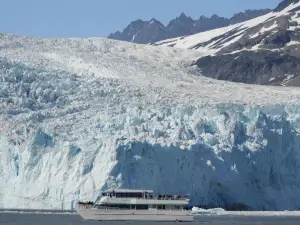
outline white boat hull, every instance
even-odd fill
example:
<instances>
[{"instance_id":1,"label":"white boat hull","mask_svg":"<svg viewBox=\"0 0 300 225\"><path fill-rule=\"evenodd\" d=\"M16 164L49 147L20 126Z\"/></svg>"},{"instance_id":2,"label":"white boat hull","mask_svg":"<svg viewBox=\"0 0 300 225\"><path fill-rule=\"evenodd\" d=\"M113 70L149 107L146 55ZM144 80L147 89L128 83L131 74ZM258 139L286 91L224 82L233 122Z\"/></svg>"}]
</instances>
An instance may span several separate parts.
<instances>
[{"instance_id":1,"label":"white boat hull","mask_svg":"<svg viewBox=\"0 0 300 225\"><path fill-rule=\"evenodd\" d=\"M184 222L193 221L193 216L190 211L172 210L117 210L107 209L109 210L101 209L90 208L88 209L77 209L77 211L82 218L87 220L110 221L180 221Z\"/></svg>"}]
</instances>

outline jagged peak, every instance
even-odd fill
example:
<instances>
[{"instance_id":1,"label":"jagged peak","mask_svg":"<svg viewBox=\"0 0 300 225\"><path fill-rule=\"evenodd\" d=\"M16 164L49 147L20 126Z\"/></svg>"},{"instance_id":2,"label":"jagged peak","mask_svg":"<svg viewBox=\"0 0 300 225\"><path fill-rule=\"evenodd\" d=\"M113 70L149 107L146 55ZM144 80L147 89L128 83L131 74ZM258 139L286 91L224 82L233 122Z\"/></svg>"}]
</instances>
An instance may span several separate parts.
<instances>
[{"instance_id":1,"label":"jagged peak","mask_svg":"<svg viewBox=\"0 0 300 225\"><path fill-rule=\"evenodd\" d=\"M136 27L134 28L142 27L144 22L146 22L140 19L138 19L133 21L123 30L125 30L131 27Z\"/></svg>"},{"instance_id":2,"label":"jagged peak","mask_svg":"<svg viewBox=\"0 0 300 225\"><path fill-rule=\"evenodd\" d=\"M186 18L184 19L188 18L185 13L182 12L179 17L180 18Z\"/></svg>"},{"instance_id":3,"label":"jagged peak","mask_svg":"<svg viewBox=\"0 0 300 225\"><path fill-rule=\"evenodd\" d=\"M175 17L177 18L173 20L185 21L190 20L194 20L189 16L188 16L184 13L182 12L179 17Z\"/></svg>"},{"instance_id":4,"label":"jagged peak","mask_svg":"<svg viewBox=\"0 0 300 225\"><path fill-rule=\"evenodd\" d=\"M150 21L150 23L152 23L163 24L161 22L154 18L153 17Z\"/></svg>"},{"instance_id":5,"label":"jagged peak","mask_svg":"<svg viewBox=\"0 0 300 225\"><path fill-rule=\"evenodd\" d=\"M207 17L203 15L202 14L199 18L199 20L203 20L208 18Z\"/></svg>"},{"instance_id":6,"label":"jagged peak","mask_svg":"<svg viewBox=\"0 0 300 225\"><path fill-rule=\"evenodd\" d=\"M177 18L171 20L168 24L167 27L173 26L174 24L178 24L176 25L181 24L182 26L182 23L190 22L193 23L194 21L191 17L185 16L187 15L182 12L179 17L175 17Z\"/></svg>"},{"instance_id":7,"label":"jagged peak","mask_svg":"<svg viewBox=\"0 0 300 225\"><path fill-rule=\"evenodd\" d=\"M153 26L153 25L162 28L160 29L165 29L165 25L161 23L161 22L154 18L152 18L149 22L149 26Z\"/></svg>"},{"instance_id":8,"label":"jagged peak","mask_svg":"<svg viewBox=\"0 0 300 225\"><path fill-rule=\"evenodd\" d=\"M269 12L272 10L268 8L264 8L266 9L248 9L243 12L246 13L257 12L260 11Z\"/></svg>"},{"instance_id":9,"label":"jagged peak","mask_svg":"<svg viewBox=\"0 0 300 225\"><path fill-rule=\"evenodd\" d=\"M109 38L115 39L119 39L121 37L122 33L119 31L114 32L116 33L110 33L108 37Z\"/></svg>"},{"instance_id":10,"label":"jagged peak","mask_svg":"<svg viewBox=\"0 0 300 225\"><path fill-rule=\"evenodd\" d=\"M131 22L132 23L138 23L145 22L141 19L138 19Z\"/></svg>"},{"instance_id":11,"label":"jagged peak","mask_svg":"<svg viewBox=\"0 0 300 225\"><path fill-rule=\"evenodd\" d=\"M211 17L211 19L217 19L222 17L217 16L219 15L213 14Z\"/></svg>"}]
</instances>

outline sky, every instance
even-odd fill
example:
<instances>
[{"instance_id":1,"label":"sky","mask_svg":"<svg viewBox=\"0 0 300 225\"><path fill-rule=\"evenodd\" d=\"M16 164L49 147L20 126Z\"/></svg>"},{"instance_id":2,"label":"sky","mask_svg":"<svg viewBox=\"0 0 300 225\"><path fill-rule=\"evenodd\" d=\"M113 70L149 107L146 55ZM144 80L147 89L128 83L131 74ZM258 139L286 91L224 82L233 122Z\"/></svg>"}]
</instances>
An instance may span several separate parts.
<instances>
[{"instance_id":1,"label":"sky","mask_svg":"<svg viewBox=\"0 0 300 225\"><path fill-rule=\"evenodd\" d=\"M122 31L131 21L138 19L148 20L155 18L165 24L166 24L172 19L178 16L183 12L187 15L195 19L200 17L201 15L208 16L215 14L226 17L230 17L235 13L250 9L275 8L281 0L1 0L0 19L0 33L6 33L30 36L47 37L55 37L59 38L66 37L107 37L109 34L118 30Z\"/></svg>"}]
</instances>

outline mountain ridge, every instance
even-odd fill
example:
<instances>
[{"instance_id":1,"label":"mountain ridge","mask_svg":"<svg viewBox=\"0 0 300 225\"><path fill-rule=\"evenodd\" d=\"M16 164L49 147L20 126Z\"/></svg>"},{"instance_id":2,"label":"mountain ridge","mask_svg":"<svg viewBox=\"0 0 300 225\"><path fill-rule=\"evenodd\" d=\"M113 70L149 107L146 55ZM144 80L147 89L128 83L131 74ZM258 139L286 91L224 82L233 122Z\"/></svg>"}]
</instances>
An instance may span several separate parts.
<instances>
[{"instance_id":1,"label":"mountain ridge","mask_svg":"<svg viewBox=\"0 0 300 225\"><path fill-rule=\"evenodd\" d=\"M300 86L300 55L298 50L300 47L300 0L285 0L280 3L272 12L250 20L225 27L184 37L164 40L153 44L179 48L187 48L192 50L196 50L202 53L202 57L200 57L191 65L197 65L200 70L202 75L217 79L243 83L267 85L296 86Z\"/></svg>"},{"instance_id":2,"label":"mountain ridge","mask_svg":"<svg viewBox=\"0 0 300 225\"><path fill-rule=\"evenodd\" d=\"M131 22L122 32L118 31L109 35L108 38L111 39L119 40L137 43L142 44L147 44L170 38L195 34L201 32L213 29L218 28L245 21L265 14L272 11L269 9L259 9L257 10L247 10L243 12L237 13L230 18L221 17L215 14L210 17L201 16L195 20L183 13L174 19L170 20L166 26L162 23L154 18L153 18L148 21L144 21L140 19Z\"/></svg>"}]
</instances>

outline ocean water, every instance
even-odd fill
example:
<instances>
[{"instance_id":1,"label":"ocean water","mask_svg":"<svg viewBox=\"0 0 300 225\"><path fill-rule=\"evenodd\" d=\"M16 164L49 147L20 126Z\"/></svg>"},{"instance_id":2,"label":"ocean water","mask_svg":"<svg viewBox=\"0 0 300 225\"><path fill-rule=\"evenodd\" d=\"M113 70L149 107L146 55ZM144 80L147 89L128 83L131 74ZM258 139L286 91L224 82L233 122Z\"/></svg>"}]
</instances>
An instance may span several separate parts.
<instances>
[{"instance_id":1,"label":"ocean water","mask_svg":"<svg viewBox=\"0 0 300 225\"><path fill-rule=\"evenodd\" d=\"M0 225L93 225L97 224L106 225L151 225L158 224L169 225L173 224L184 225L225 225L300 225L300 217L287 217L275 216L271 217L247 216L197 216L196 221L187 223L165 222L160 223L156 222L114 222L94 221L90 221L84 220L79 216L75 214L74 215L66 214L62 215L54 214L39 214L17 213L4 213L0 212Z\"/></svg>"}]
</instances>

